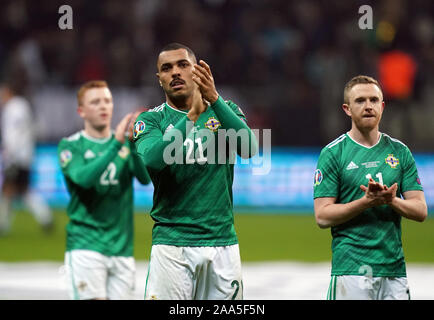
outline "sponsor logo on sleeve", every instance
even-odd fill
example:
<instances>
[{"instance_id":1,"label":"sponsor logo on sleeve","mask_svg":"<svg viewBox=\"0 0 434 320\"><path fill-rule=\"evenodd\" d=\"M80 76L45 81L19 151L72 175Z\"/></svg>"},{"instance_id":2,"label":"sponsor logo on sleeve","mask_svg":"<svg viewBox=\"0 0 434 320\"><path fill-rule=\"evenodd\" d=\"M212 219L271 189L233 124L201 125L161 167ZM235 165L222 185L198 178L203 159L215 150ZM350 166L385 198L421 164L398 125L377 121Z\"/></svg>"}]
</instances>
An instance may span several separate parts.
<instances>
[{"instance_id":1,"label":"sponsor logo on sleeve","mask_svg":"<svg viewBox=\"0 0 434 320\"><path fill-rule=\"evenodd\" d=\"M133 135L134 139L138 137L139 135L145 131L145 124L142 120L138 120L140 121L137 121L134 127L134 131Z\"/></svg>"},{"instance_id":2,"label":"sponsor logo on sleeve","mask_svg":"<svg viewBox=\"0 0 434 320\"><path fill-rule=\"evenodd\" d=\"M323 175L320 169L316 169L314 176L314 186L316 186L320 185L323 179Z\"/></svg>"},{"instance_id":3,"label":"sponsor logo on sleeve","mask_svg":"<svg viewBox=\"0 0 434 320\"><path fill-rule=\"evenodd\" d=\"M70 150L63 150L60 154L60 163L62 168L66 167L68 164L72 159L72 154Z\"/></svg>"}]
</instances>

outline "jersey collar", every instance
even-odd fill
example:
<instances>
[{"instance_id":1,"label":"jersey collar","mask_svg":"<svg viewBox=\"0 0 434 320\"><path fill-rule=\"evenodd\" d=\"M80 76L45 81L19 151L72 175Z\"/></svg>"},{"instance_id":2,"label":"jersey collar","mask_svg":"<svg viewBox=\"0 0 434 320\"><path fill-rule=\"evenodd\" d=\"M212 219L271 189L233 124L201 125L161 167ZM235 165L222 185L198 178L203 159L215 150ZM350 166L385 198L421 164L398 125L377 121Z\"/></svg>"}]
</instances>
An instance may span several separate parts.
<instances>
[{"instance_id":1,"label":"jersey collar","mask_svg":"<svg viewBox=\"0 0 434 320\"><path fill-rule=\"evenodd\" d=\"M183 111L175 108L171 106L166 102L165 101L164 105L173 110L179 112L183 114L187 114L188 113L187 111Z\"/></svg>"},{"instance_id":2,"label":"jersey collar","mask_svg":"<svg viewBox=\"0 0 434 320\"><path fill-rule=\"evenodd\" d=\"M89 136L83 129L80 134L86 139L93 142L103 144L107 142L111 139L113 135L113 131L111 131L111 133L109 137L103 138L96 138Z\"/></svg>"},{"instance_id":3,"label":"jersey collar","mask_svg":"<svg viewBox=\"0 0 434 320\"><path fill-rule=\"evenodd\" d=\"M356 144L362 147L367 149L371 149L375 147L379 144L382 139L383 135L383 133L379 132L379 138L377 142L372 146L369 147L359 143L352 138L349 134L349 131L348 133L347 131L346 136L348 136L348 138Z\"/></svg>"}]
</instances>

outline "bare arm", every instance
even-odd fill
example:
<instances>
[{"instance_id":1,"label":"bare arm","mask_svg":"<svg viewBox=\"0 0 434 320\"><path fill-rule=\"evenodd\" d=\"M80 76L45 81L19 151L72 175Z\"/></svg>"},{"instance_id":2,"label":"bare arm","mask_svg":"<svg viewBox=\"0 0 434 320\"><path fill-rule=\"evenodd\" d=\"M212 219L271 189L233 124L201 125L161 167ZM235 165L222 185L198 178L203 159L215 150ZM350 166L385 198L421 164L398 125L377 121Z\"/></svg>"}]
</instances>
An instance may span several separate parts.
<instances>
[{"instance_id":1,"label":"bare arm","mask_svg":"<svg viewBox=\"0 0 434 320\"><path fill-rule=\"evenodd\" d=\"M396 184L390 188L385 188L380 184L372 179L370 179L367 187L363 185L359 187L366 193L361 198L345 204L337 203L335 197L316 198L314 201L314 208L316 221L320 228L326 228L335 226L346 222L357 216L365 210L375 206L386 204L392 196L393 192L396 192Z\"/></svg>"},{"instance_id":2,"label":"bare arm","mask_svg":"<svg viewBox=\"0 0 434 320\"><path fill-rule=\"evenodd\" d=\"M364 197L354 201L345 204L335 203L337 198L327 197L322 198L316 198L314 201L314 207L316 222L320 228L327 228L331 227L347 222L361 213L365 210L369 208L369 201Z\"/></svg>"},{"instance_id":3,"label":"bare arm","mask_svg":"<svg viewBox=\"0 0 434 320\"><path fill-rule=\"evenodd\" d=\"M404 199L398 197L394 197L390 203L390 205L394 210L396 212L402 216L409 219L421 222L423 222L427 216L427 206L423 191L415 190L413 191L408 191L403 193Z\"/></svg>"}]
</instances>

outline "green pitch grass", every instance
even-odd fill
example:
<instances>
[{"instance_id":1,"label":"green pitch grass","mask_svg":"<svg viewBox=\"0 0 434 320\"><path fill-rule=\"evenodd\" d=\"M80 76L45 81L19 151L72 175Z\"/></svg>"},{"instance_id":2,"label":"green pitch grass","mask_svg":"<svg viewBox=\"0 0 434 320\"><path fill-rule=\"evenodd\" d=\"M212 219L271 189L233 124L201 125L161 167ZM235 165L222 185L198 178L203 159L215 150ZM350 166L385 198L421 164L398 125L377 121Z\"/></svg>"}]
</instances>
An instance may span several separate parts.
<instances>
[{"instance_id":1,"label":"green pitch grass","mask_svg":"<svg viewBox=\"0 0 434 320\"><path fill-rule=\"evenodd\" d=\"M235 223L239 239L242 261L283 261L326 262L331 260L331 237L329 229L321 229L317 227L313 215L276 215L246 214L235 215ZM26 212L16 212L12 231L8 236L0 238L0 262L49 261L63 261L65 244L65 229L68 219L64 211L55 211L55 218L56 226L51 234L44 234L32 217ZM434 255L431 250L434 246L434 219L430 218L423 223L419 223L403 219L402 223L404 252L407 262L434 263ZM135 214L135 245L134 256L139 261L144 261L149 259L151 240L152 221L148 214Z\"/></svg>"}]
</instances>

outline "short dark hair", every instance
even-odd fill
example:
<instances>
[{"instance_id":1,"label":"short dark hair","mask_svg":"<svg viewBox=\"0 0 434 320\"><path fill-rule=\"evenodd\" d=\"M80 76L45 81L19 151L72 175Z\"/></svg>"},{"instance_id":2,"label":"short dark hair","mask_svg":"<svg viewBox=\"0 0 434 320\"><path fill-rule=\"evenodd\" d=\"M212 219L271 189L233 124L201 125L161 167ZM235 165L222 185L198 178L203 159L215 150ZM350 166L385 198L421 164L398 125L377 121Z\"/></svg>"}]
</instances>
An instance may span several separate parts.
<instances>
[{"instance_id":1,"label":"short dark hair","mask_svg":"<svg viewBox=\"0 0 434 320\"><path fill-rule=\"evenodd\" d=\"M355 85L360 84L374 84L382 91L381 87L378 81L372 77L364 75L359 75L354 77L349 81L348 81L344 88L344 104L348 104L350 103L349 98L349 92Z\"/></svg>"},{"instance_id":2,"label":"short dark hair","mask_svg":"<svg viewBox=\"0 0 434 320\"><path fill-rule=\"evenodd\" d=\"M172 42L164 46L161 50L159 54L163 53L161 52L176 50L181 49L185 49L190 57L192 58L194 62L198 62L197 61L195 54L192 49L182 44L176 42Z\"/></svg>"}]
</instances>

